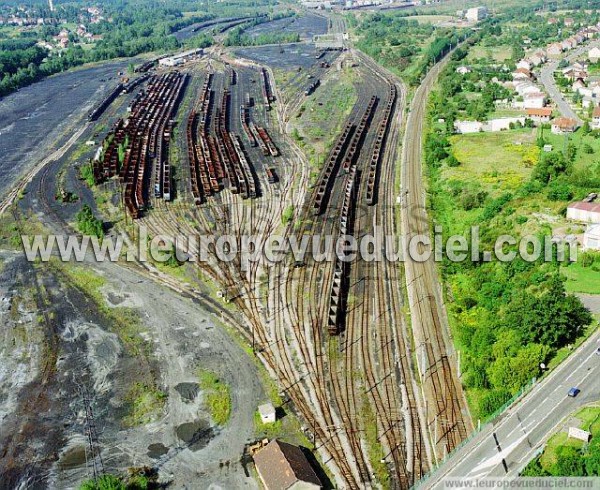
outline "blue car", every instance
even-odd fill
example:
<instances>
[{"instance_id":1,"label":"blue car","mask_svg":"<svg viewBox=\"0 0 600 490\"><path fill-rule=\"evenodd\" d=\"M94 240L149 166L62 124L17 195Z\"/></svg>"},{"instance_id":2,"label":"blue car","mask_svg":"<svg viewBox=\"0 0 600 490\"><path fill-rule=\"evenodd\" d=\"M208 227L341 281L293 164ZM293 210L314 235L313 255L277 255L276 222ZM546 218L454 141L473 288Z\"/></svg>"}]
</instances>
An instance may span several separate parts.
<instances>
[{"instance_id":1,"label":"blue car","mask_svg":"<svg viewBox=\"0 0 600 490\"><path fill-rule=\"evenodd\" d=\"M580 389L574 387L569 390L568 395L570 397L575 397L580 393Z\"/></svg>"}]
</instances>

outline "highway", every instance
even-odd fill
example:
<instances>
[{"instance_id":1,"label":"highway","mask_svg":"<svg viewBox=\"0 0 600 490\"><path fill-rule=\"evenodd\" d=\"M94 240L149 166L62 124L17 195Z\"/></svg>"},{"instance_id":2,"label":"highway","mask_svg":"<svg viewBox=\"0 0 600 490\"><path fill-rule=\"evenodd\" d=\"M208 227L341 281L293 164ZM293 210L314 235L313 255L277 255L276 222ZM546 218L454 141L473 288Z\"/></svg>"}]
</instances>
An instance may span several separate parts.
<instances>
[{"instance_id":1,"label":"highway","mask_svg":"<svg viewBox=\"0 0 600 490\"><path fill-rule=\"evenodd\" d=\"M454 352L437 268L432 255L429 260L422 262L411 260L405 249L405 273L415 346L416 362L421 379L422 396L426 401L427 428L437 457L442 458L453 450L473 429L461 383L457 371L457 364ZM402 232L407 242L415 235L430 237L429 219L426 207L426 197L422 174L422 135L428 95L440 71L447 63L443 60L432 68L415 93L407 120L403 144L402 164L401 211Z\"/></svg>"},{"instance_id":2,"label":"highway","mask_svg":"<svg viewBox=\"0 0 600 490\"><path fill-rule=\"evenodd\" d=\"M600 345L600 331L598 331L563 363L537 385L505 414L494 423L488 424L479 434L456 453L428 480L424 482L422 488L444 488L443 482L445 478L466 478L471 479L491 477L515 477L540 450L548 439L559 427L564 419L573 413L577 408L600 399L600 356L595 353ZM568 397L567 393L571 387L578 387L582 392L575 398Z\"/></svg>"}]
</instances>

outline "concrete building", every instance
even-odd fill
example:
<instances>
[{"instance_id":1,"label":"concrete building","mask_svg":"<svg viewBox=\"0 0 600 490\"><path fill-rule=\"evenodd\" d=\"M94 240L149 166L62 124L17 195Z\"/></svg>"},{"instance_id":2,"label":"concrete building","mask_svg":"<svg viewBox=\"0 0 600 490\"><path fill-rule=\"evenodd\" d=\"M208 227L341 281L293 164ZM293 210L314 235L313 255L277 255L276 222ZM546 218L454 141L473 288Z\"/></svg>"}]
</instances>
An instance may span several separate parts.
<instances>
[{"instance_id":1,"label":"concrete building","mask_svg":"<svg viewBox=\"0 0 600 490\"><path fill-rule=\"evenodd\" d=\"M565 117L560 117L552 120L551 131L554 134L564 134L573 133L577 128L577 121L573 119Z\"/></svg>"},{"instance_id":2,"label":"concrete building","mask_svg":"<svg viewBox=\"0 0 600 490\"><path fill-rule=\"evenodd\" d=\"M593 225L588 227L588 228L584 234L583 241L583 248L586 250L593 250L600 251L600 225Z\"/></svg>"},{"instance_id":3,"label":"concrete building","mask_svg":"<svg viewBox=\"0 0 600 490\"><path fill-rule=\"evenodd\" d=\"M301 449L296 446L274 439L254 455L254 460L257 472L266 490L316 490L322 488L321 482Z\"/></svg>"},{"instance_id":4,"label":"concrete building","mask_svg":"<svg viewBox=\"0 0 600 490\"><path fill-rule=\"evenodd\" d=\"M261 421L263 424L274 423L276 420L276 410L272 403L266 403L258 407L258 411L261 417Z\"/></svg>"},{"instance_id":5,"label":"concrete building","mask_svg":"<svg viewBox=\"0 0 600 490\"><path fill-rule=\"evenodd\" d=\"M588 202L576 202L569 205L567 209L567 218L576 221L594 224L600 224L600 203Z\"/></svg>"},{"instance_id":6,"label":"concrete building","mask_svg":"<svg viewBox=\"0 0 600 490\"><path fill-rule=\"evenodd\" d=\"M457 133L464 134L477 133L483 131L483 124L479 121L454 121L454 127Z\"/></svg>"},{"instance_id":7,"label":"concrete building","mask_svg":"<svg viewBox=\"0 0 600 490\"><path fill-rule=\"evenodd\" d=\"M465 15L466 19L473 22L477 22L486 18L488 13L487 8L483 6L468 9Z\"/></svg>"}]
</instances>

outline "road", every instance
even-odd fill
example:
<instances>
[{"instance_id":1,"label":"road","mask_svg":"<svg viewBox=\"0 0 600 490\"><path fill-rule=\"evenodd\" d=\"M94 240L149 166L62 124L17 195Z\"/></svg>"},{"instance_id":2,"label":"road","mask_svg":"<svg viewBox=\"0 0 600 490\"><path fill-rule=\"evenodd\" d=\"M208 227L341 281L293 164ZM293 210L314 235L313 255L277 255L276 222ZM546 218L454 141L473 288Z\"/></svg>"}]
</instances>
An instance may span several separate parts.
<instances>
[{"instance_id":1,"label":"road","mask_svg":"<svg viewBox=\"0 0 600 490\"><path fill-rule=\"evenodd\" d=\"M405 266L408 296L415 344L417 364L422 381L423 398L427 401L426 415L429 430L438 458L448 454L471 432L472 426L463 390L456 370L457 366L437 269L433 257L423 262L413 260L405 253ZM416 235L430 237L429 219L426 206L426 199L422 173L422 135L428 95L440 71L447 64L444 60L431 70L415 93L407 121L403 145L401 198L402 202L402 230L407 242Z\"/></svg>"},{"instance_id":2,"label":"road","mask_svg":"<svg viewBox=\"0 0 600 490\"><path fill-rule=\"evenodd\" d=\"M456 478L515 477L543 446L547 440L557 429L565 418L574 412L577 408L600 399L600 357L595 353L600 345L600 331L598 331L551 374L541 382L526 396L494 424L489 424L471 441L453 456L421 488L443 488L443 478ZM567 392L572 387L581 388L581 393L575 398L568 397ZM499 452L494 437L495 433L501 452ZM503 468L502 458L506 463L507 471Z\"/></svg>"},{"instance_id":3,"label":"road","mask_svg":"<svg viewBox=\"0 0 600 490\"><path fill-rule=\"evenodd\" d=\"M568 117L574 119L581 125L582 121L564 97L558 88L554 79L554 72L557 70L560 60L555 60L547 63L543 66L540 72L539 80L543 85L550 99L555 102L562 116ZM571 51L565 59L571 60L580 56L594 46L600 44L597 42L585 44Z\"/></svg>"}]
</instances>

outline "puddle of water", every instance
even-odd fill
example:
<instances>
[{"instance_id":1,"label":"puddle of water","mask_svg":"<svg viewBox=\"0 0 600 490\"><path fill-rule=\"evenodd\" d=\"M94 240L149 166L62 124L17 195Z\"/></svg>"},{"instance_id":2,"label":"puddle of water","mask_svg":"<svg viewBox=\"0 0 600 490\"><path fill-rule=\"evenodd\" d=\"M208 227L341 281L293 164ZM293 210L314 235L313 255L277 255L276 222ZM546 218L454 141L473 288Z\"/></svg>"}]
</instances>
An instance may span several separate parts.
<instances>
[{"instance_id":1,"label":"puddle of water","mask_svg":"<svg viewBox=\"0 0 600 490\"><path fill-rule=\"evenodd\" d=\"M153 443L148 446L148 449L147 456L153 459L158 459L162 456L168 453L169 450L170 449L161 443Z\"/></svg>"},{"instance_id":2,"label":"puddle of water","mask_svg":"<svg viewBox=\"0 0 600 490\"><path fill-rule=\"evenodd\" d=\"M58 467L62 470L67 470L75 468L86 464L86 451L84 446L77 446L67 450L63 455L58 462Z\"/></svg>"},{"instance_id":3,"label":"puddle of water","mask_svg":"<svg viewBox=\"0 0 600 490\"><path fill-rule=\"evenodd\" d=\"M204 420L198 420L196 421L182 424L176 428L176 436L182 441L187 444L188 448L193 451L197 451L207 446L214 435L214 431L210 426L208 421Z\"/></svg>"},{"instance_id":4,"label":"puddle of water","mask_svg":"<svg viewBox=\"0 0 600 490\"><path fill-rule=\"evenodd\" d=\"M199 392L199 387L198 383L188 382L183 382L185 383L180 383L174 387L184 401L188 401L190 402L194 400L197 396Z\"/></svg>"}]
</instances>

